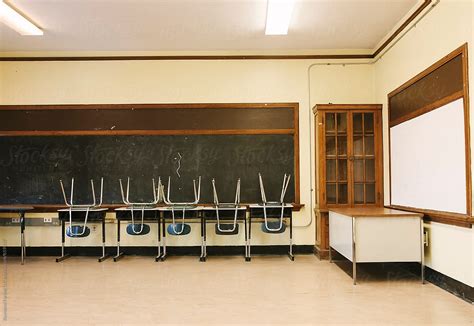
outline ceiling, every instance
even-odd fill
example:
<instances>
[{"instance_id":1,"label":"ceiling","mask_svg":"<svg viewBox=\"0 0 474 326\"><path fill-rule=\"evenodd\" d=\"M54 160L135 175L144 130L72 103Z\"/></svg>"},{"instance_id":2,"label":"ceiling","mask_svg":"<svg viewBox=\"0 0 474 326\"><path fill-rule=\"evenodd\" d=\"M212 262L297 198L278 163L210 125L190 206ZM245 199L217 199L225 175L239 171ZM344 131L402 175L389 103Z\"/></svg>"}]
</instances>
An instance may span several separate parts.
<instances>
[{"instance_id":1,"label":"ceiling","mask_svg":"<svg viewBox=\"0 0 474 326\"><path fill-rule=\"evenodd\" d=\"M0 51L237 51L349 49L373 49L394 27L404 16L418 4L419 0L296 0L288 35L284 36L265 36L266 0L8 0L7 2L25 14L44 30L44 36L22 36L0 22Z\"/></svg>"}]
</instances>

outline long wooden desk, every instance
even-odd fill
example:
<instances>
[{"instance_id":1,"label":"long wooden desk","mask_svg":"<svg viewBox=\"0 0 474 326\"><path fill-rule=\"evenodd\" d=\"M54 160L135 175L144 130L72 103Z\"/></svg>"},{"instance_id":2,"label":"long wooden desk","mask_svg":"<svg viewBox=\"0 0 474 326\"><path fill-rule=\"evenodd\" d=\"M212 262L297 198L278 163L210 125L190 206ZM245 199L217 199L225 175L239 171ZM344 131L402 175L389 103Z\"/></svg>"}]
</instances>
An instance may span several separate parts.
<instances>
[{"instance_id":1,"label":"long wooden desk","mask_svg":"<svg viewBox=\"0 0 474 326\"><path fill-rule=\"evenodd\" d=\"M352 262L353 266L353 284L357 283L357 263L374 262L420 262L422 283L424 283L424 259L423 214L402 211L380 207L372 208L357 208L329 209L329 251L330 259L332 263L332 249L336 251Z\"/></svg>"}]
</instances>

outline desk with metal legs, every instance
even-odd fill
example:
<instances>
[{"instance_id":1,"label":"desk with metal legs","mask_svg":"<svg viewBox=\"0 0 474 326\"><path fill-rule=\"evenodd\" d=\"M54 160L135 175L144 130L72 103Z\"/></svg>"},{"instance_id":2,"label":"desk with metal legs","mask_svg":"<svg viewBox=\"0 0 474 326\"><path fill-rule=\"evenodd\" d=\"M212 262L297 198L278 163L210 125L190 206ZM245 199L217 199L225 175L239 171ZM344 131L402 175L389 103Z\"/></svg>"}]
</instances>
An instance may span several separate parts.
<instances>
[{"instance_id":1,"label":"desk with metal legs","mask_svg":"<svg viewBox=\"0 0 474 326\"><path fill-rule=\"evenodd\" d=\"M184 225L186 221L193 220L198 220L201 225L200 214L202 207L198 206L181 206L177 205L175 206L168 206L160 207L162 226L163 247L163 251L160 260L163 261L167 258L166 245L166 221L171 221L171 226L174 223L175 226L182 225L181 228L175 228L178 229L176 236L180 235L180 231L184 230Z\"/></svg>"},{"instance_id":2,"label":"desk with metal legs","mask_svg":"<svg viewBox=\"0 0 474 326\"><path fill-rule=\"evenodd\" d=\"M260 204L253 204L249 205L250 212L249 215L249 225L248 248L248 256L247 261L251 261L251 247L252 227L252 223L258 222L267 224L268 221L272 220L276 220L281 221L281 214L282 208L281 204L269 204L264 205ZM283 219L289 219L289 247L288 256L290 260L294 261L293 248L293 242L292 238L293 232L292 213L293 209L293 205L289 204L284 204L283 211ZM279 232L271 232L271 229L269 233L281 233Z\"/></svg>"},{"instance_id":3,"label":"desk with metal legs","mask_svg":"<svg viewBox=\"0 0 474 326\"><path fill-rule=\"evenodd\" d=\"M0 205L0 213L16 213L19 215L20 223L20 240L21 246L20 244L21 254L21 262L22 266L24 264L24 260L26 256L25 231L26 222L25 219L25 212L28 211L35 209L31 206L17 205Z\"/></svg>"},{"instance_id":4,"label":"desk with metal legs","mask_svg":"<svg viewBox=\"0 0 474 326\"><path fill-rule=\"evenodd\" d=\"M85 214L88 213L87 219L85 224L89 223L101 223L102 241L102 256L98 258L98 262L102 262L111 256L105 253L105 247L106 237L105 222L106 214L108 210L107 208L90 208L87 213L86 208L67 208L58 210L58 217L61 223L61 256L56 259L56 262L60 262L71 257L71 255L65 253L66 223L70 221L71 217L73 222L85 223ZM87 225L83 226L87 228Z\"/></svg>"},{"instance_id":5,"label":"desk with metal legs","mask_svg":"<svg viewBox=\"0 0 474 326\"><path fill-rule=\"evenodd\" d=\"M360 207L356 208L330 208L329 213L329 254L331 263L333 249L352 262L353 272L353 284L357 284L357 263L380 262L419 262L421 266L421 279L424 284L424 251L423 214L408 212L380 207Z\"/></svg>"},{"instance_id":6,"label":"desk with metal legs","mask_svg":"<svg viewBox=\"0 0 474 326\"><path fill-rule=\"evenodd\" d=\"M220 235L235 234L239 232L238 227L239 223L244 224L245 252L245 259L249 258L247 223L246 213L247 209L245 206L237 206L237 208L230 206L228 207L220 207L217 209L214 207L203 207L201 217L201 236L202 240L200 261L206 261L207 257L207 222L212 221L216 227L216 232ZM236 208L237 210L237 216L236 213Z\"/></svg>"},{"instance_id":7,"label":"desk with metal legs","mask_svg":"<svg viewBox=\"0 0 474 326\"><path fill-rule=\"evenodd\" d=\"M157 223L158 228L157 235L158 242L157 251L157 255L154 260L158 262L163 254L161 248L161 232L160 213L158 207L145 207L139 208L137 207L133 208L133 216L131 207L122 207L115 210L117 223L117 255L112 259L116 262L125 256L123 251L122 253L120 248L121 234L121 221L127 221L132 222L133 225L138 225L142 226L146 222ZM135 226L133 226L133 230L135 230ZM136 233L137 236L141 234Z\"/></svg>"}]
</instances>

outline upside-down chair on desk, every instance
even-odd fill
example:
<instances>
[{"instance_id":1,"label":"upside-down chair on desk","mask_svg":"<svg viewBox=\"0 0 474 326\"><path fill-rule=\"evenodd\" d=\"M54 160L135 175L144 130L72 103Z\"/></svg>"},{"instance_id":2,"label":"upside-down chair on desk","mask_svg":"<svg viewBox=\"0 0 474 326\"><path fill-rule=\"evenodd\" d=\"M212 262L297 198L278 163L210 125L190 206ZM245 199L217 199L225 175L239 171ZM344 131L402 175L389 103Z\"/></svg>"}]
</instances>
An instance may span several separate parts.
<instances>
[{"instance_id":1,"label":"upside-down chair on desk","mask_svg":"<svg viewBox=\"0 0 474 326\"><path fill-rule=\"evenodd\" d=\"M61 223L62 240L61 249L61 256L56 259L56 263L62 261L70 257L70 254L65 254L65 237L66 235L71 238L84 238L90 236L90 228L87 226L88 222L100 222L102 226L102 255L98 260L100 263L110 256L105 253L105 220L107 209L101 207L103 199L103 178L101 178L100 193L100 199L97 204L94 184L93 180L90 180L93 203L89 204L74 204L74 179L72 177L70 199L68 202L63 182L60 180L61 188L65 204L68 208L58 210L58 216ZM65 228L66 222L69 222L69 227ZM73 222L81 222L81 224L73 224Z\"/></svg>"},{"instance_id":2,"label":"upside-down chair on desk","mask_svg":"<svg viewBox=\"0 0 474 326\"><path fill-rule=\"evenodd\" d=\"M199 209L198 205L200 198L201 178L199 175L197 186L194 178L193 183L194 200L190 202L174 202L170 200L171 186L171 177L168 178L167 191L165 195L164 185L161 185L161 195L166 205L165 207L160 207L160 211L162 212L163 234L163 253L161 257L162 262L166 257L166 229L169 234L175 236L183 236L189 234L191 231L191 227L189 224L185 223L186 219L199 219ZM170 220L173 222L166 227L166 220ZM181 222L177 222L176 219L181 219Z\"/></svg>"},{"instance_id":3,"label":"upside-down chair on desk","mask_svg":"<svg viewBox=\"0 0 474 326\"><path fill-rule=\"evenodd\" d=\"M248 256L247 222L246 217L246 207L240 205L240 179L237 180L234 203L220 203L219 200L216 187L216 183L214 179L212 179L213 193L213 199L214 203L213 207L203 207L201 219L202 226L201 230L202 239L201 256L200 261L206 261L207 257L207 231L206 229L207 221L215 221L215 233L218 235L235 235L239 233L239 222L244 223L245 229L245 258L249 257Z\"/></svg>"},{"instance_id":4,"label":"upside-down chair on desk","mask_svg":"<svg viewBox=\"0 0 474 326\"><path fill-rule=\"evenodd\" d=\"M250 260L252 227L251 229L252 219L263 219L261 226L262 232L270 234L279 234L285 232L287 227L284 219L289 219L289 250L288 255L291 260L294 260L292 248L292 211L293 205L284 202L285 195L290 181L290 175L285 174L283 180L279 201L272 202L268 202L266 197L263 180L261 175L259 172L259 181L262 203L258 204L253 204L249 206L250 210L249 219L249 235L248 260Z\"/></svg>"},{"instance_id":5,"label":"upside-down chair on desk","mask_svg":"<svg viewBox=\"0 0 474 326\"><path fill-rule=\"evenodd\" d=\"M121 178L119 181L123 203L127 206L115 209L117 224L117 253L114 257L115 262L122 258L124 255L120 248L120 221L130 221L126 229L127 234L133 236L141 236L149 234L151 229L149 224L146 224L145 221L157 223L158 227L158 251L155 260L158 261L162 255L161 250L161 245L160 222L159 213L157 205L160 201L161 178L158 179L158 186L156 186L155 179L152 179L152 183L153 201L149 202L131 202L129 198L130 196L130 179L128 177L126 191L124 192L122 181ZM139 222L136 221L137 213L139 216Z\"/></svg>"}]
</instances>

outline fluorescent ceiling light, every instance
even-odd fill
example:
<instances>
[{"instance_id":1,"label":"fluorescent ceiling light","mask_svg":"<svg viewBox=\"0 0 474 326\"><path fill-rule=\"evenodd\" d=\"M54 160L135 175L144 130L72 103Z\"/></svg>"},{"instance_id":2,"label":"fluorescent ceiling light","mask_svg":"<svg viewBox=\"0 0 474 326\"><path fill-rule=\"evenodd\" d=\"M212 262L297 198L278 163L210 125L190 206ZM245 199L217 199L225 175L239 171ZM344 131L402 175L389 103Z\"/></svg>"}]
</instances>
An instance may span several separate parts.
<instances>
[{"instance_id":1,"label":"fluorescent ceiling light","mask_svg":"<svg viewBox=\"0 0 474 326\"><path fill-rule=\"evenodd\" d=\"M1 21L22 35L43 35L43 31L32 23L18 12L7 4L1 0L0 1L0 21Z\"/></svg>"},{"instance_id":2,"label":"fluorescent ceiling light","mask_svg":"<svg viewBox=\"0 0 474 326\"><path fill-rule=\"evenodd\" d=\"M267 5L267 13L266 28L265 35L284 35L288 34L288 28L290 23L295 0L268 0Z\"/></svg>"}]
</instances>

